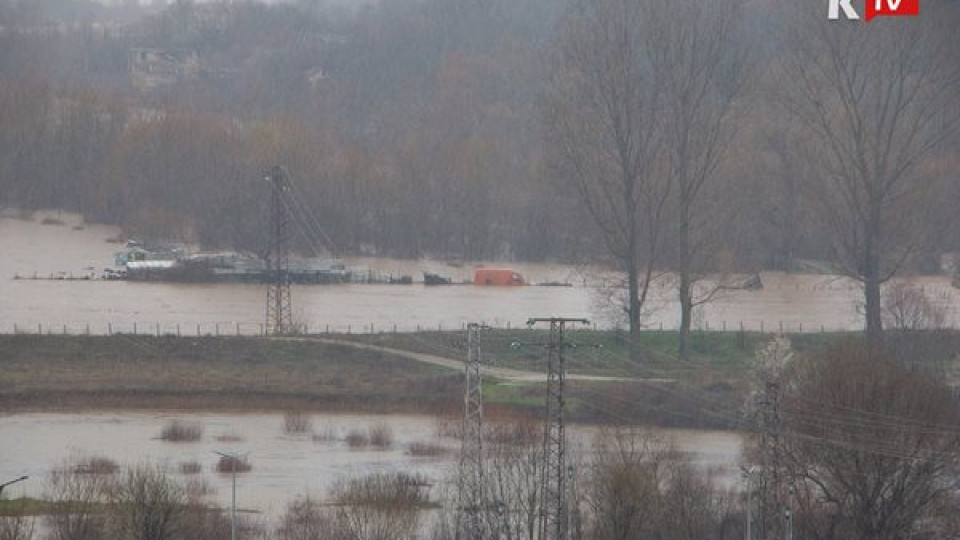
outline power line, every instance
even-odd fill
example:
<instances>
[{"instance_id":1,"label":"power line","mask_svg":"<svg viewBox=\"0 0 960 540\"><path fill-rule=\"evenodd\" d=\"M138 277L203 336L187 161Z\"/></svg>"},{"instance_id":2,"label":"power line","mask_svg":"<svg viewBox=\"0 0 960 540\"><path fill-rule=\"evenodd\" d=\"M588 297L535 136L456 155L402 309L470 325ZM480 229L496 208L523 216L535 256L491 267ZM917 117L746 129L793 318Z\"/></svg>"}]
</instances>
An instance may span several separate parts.
<instances>
[{"instance_id":1,"label":"power line","mask_svg":"<svg viewBox=\"0 0 960 540\"><path fill-rule=\"evenodd\" d=\"M566 443L563 412L564 404L563 396L565 375L564 364L564 330L567 322L588 324L587 319L552 318L532 318L528 320L528 327L540 322L550 322L550 338L548 346L548 366L543 449L543 464L540 489L541 493L540 532L540 540L566 540L569 526L569 509L567 505L567 487L568 473L565 462Z\"/></svg>"},{"instance_id":2,"label":"power line","mask_svg":"<svg viewBox=\"0 0 960 540\"><path fill-rule=\"evenodd\" d=\"M286 181L283 168L275 165L264 179L271 183L272 193L271 218L271 237L267 255L269 282L266 303L266 333L272 335L281 335L289 333L293 330L291 292L291 282L289 270L289 214L284 200L289 190L289 185Z\"/></svg>"},{"instance_id":3,"label":"power line","mask_svg":"<svg viewBox=\"0 0 960 540\"><path fill-rule=\"evenodd\" d=\"M458 490L459 501L457 525L457 538L461 540L489 540L485 525L490 522L485 516L487 507L483 460L483 443L484 437L480 342L480 331L487 327L471 322L467 327L467 348L465 366L465 385L461 448L459 468Z\"/></svg>"}]
</instances>

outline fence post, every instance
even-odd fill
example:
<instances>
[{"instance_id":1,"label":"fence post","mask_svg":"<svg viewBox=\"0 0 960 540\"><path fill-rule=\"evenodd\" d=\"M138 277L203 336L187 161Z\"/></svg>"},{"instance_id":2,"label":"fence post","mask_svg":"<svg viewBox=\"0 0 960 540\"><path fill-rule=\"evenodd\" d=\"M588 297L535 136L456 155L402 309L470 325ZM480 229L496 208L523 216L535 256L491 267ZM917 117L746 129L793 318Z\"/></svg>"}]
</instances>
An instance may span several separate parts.
<instances>
[{"instance_id":1,"label":"fence post","mask_svg":"<svg viewBox=\"0 0 960 540\"><path fill-rule=\"evenodd\" d=\"M42 324L40 323L38 323L38 334L42 334Z\"/></svg>"},{"instance_id":2,"label":"fence post","mask_svg":"<svg viewBox=\"0 0 960 540\"><path fill-rule=\"evenodd\" d=\"M348 324L347 330L347 334L351 334L351 325Z\"/></svg>"},{"instance_id":3,"label":"fence post","mask_svg":"<svg viewBox=\"0 0 960 540\"><path fill-rule=\"evenodd\" d=\"M197 323L196 328L196 334L199 338L201 336L201 332L200 323Z\"/></svg>"},{"instance_id":4,"label":"fence post","mask_svg":"<svg viewBox=\"0 0 960 540\"><path fill-rule=\"evenodd\" d=\"M137 335L137 324L135 321L133 324L133 334L136 335Z\"/></svg>"},{"instance_id":5,"label":"fence post","mask_svg":"<svg viewBox=\"0 0 960 540\"><path fill-rule=\"evenodd\" d=\"M156 324L156 335L159 336L160 336L160 326L158 322Z\"/></svg>"},{"instance_id":6,"label":"fence post","mask_svg":"<svg viewBox=\"0 0 960 540\"><path fill-rule=\"evenodd\" d=\"M803 334L803 326L802 322L800 323L799 324L799 333Z\"/></svg>"},{"instance_id":7,"label":"fence post","mask_svg":"<svg viewBox=\"0 0 960 540\"><path fill-rule=\"evenodd\" d=\"M64 323L63 328L63 334L66 335L67 333L66 325Z\"/></svg>"},{"instance_id":8,"label":"fence post","mask_svg":"<svg viewBox=\"0 0 960 540\"><path fill-rule=\"evenodd\" d=\"M108 322L108 335L112 335L112 323Z\"/></svg>"},{"instance_id":9,"label":"fence post","mask_svg":"<svg viewBox=\"0 0 960 540\"><path fill-rule=\"evenodd\" d=\"M176 326L177 336L179 337L181 336L180 325L178 322Z\"/></svg>"},{"instance_id":10,"label":"fence post","mask_svg":"<svg viewBox=\"0 0 960 540\"><path fill-rule=\"evenodd\" d=\"M215 323L215 334L218 338L220 334L219 329L219 323Z\"/></svg>"},{"instance_id":11,"label":"fence post","mask_svg":"<svg viewBox=\"0 0 960 540\"><path fill-rule=\"evenodd\" d=\"M14 333L15 335L19 333L17 324L15 322L14 324Z\"/></svg>"},{"instance_id":12,"label":"fence post","mask_svg":"<svg viewBox=\"0 0 960 540\"><path fill-rule=\"evenodd\" d=\"M237 336L240 336L240 324L238 321L236 324L236 332Z\"/></svg>"},{"instance_id":13,"label":"fence post","mask_svg":"<svg viewBox=\"0 0 960 540\"><path fill-rule=\"evenodd\" d=\"M90 333L90 329L89 322L88 324L87 322L85 331L86 335L89 335Z\"/></svg>"}]
</instances>

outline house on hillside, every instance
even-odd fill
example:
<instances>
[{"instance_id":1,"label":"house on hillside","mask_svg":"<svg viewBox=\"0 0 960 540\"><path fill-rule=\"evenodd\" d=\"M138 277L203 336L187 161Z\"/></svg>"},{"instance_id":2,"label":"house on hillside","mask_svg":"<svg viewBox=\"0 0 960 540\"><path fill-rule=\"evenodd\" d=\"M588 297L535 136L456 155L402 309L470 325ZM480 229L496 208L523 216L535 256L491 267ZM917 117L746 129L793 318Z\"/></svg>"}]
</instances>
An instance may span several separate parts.
<instances>
[{"instance_id":1,"label":"house on hillside","mask_svg":"<svg viewBox=\"0 0 960 540\"><path fill-rule=\"evenodd\" d=\"M174 49L133 48L128 51L128 67L131 83L138 91L149 91L166 86L171 86L185 80L190 80L198 78L200 73L200 64L198 55L195 51Z\"/></svg>"}]
</instances>

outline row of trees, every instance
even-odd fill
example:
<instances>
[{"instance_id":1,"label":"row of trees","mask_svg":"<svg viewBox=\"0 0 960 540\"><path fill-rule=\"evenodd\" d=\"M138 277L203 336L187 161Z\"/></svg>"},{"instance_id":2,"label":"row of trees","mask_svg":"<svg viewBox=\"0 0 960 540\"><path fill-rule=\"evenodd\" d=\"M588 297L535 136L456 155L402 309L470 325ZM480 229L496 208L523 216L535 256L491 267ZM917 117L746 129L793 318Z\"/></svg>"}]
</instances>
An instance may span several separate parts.
<instances>
[{"instance_id":1,"label":"row of trees","mask_svg":"<svg viewBox=\"0 0 960 540\"><path fill-rule=\"evenodd\" d=\"M922 215L933 199L957 185L956 173L936 169L939 158L956 152L960 107L955 90L960 80L960 65L949 60L956 50L947 22L957 17L955 6L932 4L924 19L907 23L883 21L869 27L826 20L816 4L770 10L783 22L775 27L784 37L773 50L757 51L758 36L751 34L749 12L763 7L739 2L715 4L653 0L579 0L575 4L561 29L545 119L551 162L574 187L628 281L627 310L632 331L639 330L645 298L659 268L676 272L681 310L680 356L686 358L692 310L697 303L694 284L705 271L716 271L716 257L735 212L754 204L775 205L770 218L783 222L783 264L794 258L800 207L823 225L819 232L839 270L863 283L867 334L878 338L882 325L880 288L915 254L929 249L937 226ZM784 180L764 179L778 196L772 200L755 200L742 194L735 175L751 174L748 161L766 153L776 160L767 174ZM772 142L754 149L750 135L772 136Z\"/></svg>"}]
</instances>

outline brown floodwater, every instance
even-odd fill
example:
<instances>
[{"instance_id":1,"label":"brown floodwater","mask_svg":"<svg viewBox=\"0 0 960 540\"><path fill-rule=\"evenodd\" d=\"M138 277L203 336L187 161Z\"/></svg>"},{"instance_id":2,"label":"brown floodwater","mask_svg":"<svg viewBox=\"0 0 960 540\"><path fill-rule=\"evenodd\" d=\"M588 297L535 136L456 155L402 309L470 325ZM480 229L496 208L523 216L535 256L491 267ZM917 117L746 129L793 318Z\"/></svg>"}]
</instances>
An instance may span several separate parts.
<instances>
[{"instance_id":1,"label":"brown floodwater","mask_svg":"<svg viewBox=\"0 0 960 540\"><path fill-rule=\"evenodd\" d=\"M253 470L237 475L237 507L258 512L274 521L292 500L306 495L323 501L335 482L375 472L395 472L420 473L436 484L447 482L456 465L458 441L438 435L436 417L395 415L388 416L316 414L311 417L310 433L291 435L284 432L281 414L231 414L197 413L187 417L161 412L107 412L76 414L51 413L31 413L0 416L0 480L29 474L30 479L10 487L9 496L42 496L49 473L55 467L72 458L105 457L122 466L148 463L161 465L175 478L186 480L202 479L215 489L209 498L226 508L230 503L230 475L213 472L218 458L216 451L246 454ZM658 435L671 439L701 467L719 470L726 482L735 482L742 441L737 433L687 430L655 430ZM388 449L351 449L343 439L352 429L364 432L377 424L386 424L394 438ZM198 423L203 426L203 437L197 442L167 442L158 438L165 424L176 419ZM432 442L452 450L439 458L411 457L407 451L412 442ZM599 428L573 425L568 431L572 448L589 448L589 441ZM202 473L182 475L180 463L200 462Z\"/></svg>"},{"instance_id":2,"label":"brown floodwater","mask_svg":"<svg viewBox=\"0 0 960 540\"><path fill-rule=\"evenodd\" d=\"M40 213L30 221L0 216L0 332L27 331L90 333L123 332L168 333L258 333L264 318L265 286L253 284L201 284L13 279L34 277L98 275L113 264L113 254L123 246L105 242L119 233L113 227L82 225L76 216L63 214L64 225L44 225ZM599 300L602 295L599 286L609 274L592 267L539 264L509 264L534 283L556 281L574 283L573 287L489 287L466 285L431 287L420 285L358 285L298 286L293 289L293 317L312 331L382 331L433 328L454 329L474 320L497 326L520 326L530 317L559 316L588 317L604 328L616 324L617 310ZM789 331L850 330L863 327L858 307L862 297L857 283L837 276L797 275L768 272L760 274L765 287L758 291L731 290L722 292L695 312L695 327L713 330L744 328L777 332L781 327ZM460 280L470 278L474 265L454 266L443 262L366 258L353 258L343 262L397 275L432 271ZM680 316L673 286L664 280L653 293L646 323L652 328L674 329ZM952 288L945 277L912 278L923 287L929 299L947 311L949 324L960 327L960 290Z\"/></svg>"}]
</instances>

